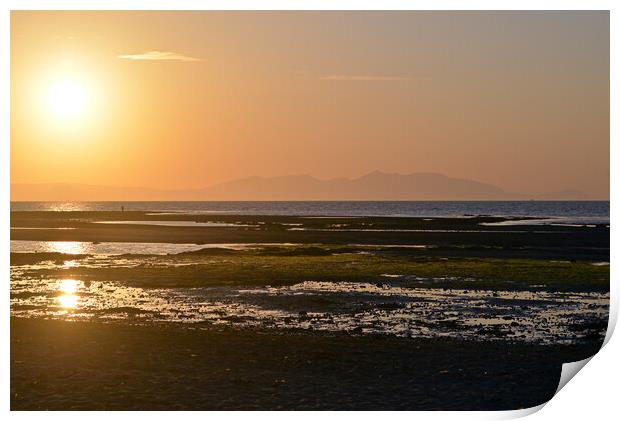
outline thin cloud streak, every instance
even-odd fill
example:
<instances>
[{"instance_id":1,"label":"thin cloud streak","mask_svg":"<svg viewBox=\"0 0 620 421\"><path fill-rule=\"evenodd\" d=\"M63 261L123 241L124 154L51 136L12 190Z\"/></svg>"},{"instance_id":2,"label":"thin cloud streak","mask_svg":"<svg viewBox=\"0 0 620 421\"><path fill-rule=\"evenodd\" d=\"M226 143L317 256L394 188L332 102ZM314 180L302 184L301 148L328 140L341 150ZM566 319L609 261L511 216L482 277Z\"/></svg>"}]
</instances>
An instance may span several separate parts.
<instances>
[{"instance_id":1,"label":"thin cloud streak","mask_svg":"<svg viewBox=\"0 0 620 421\"><path fill-rule=\"evenodd\" d=\"M193 57L173 52L149 51L151 52L144 52L146 53L121 55L116 56L121 59L131 60L154 61L177 61L190 62L201 61L200 58Z\"/></svg>"},{"instance_id":2,"label":"thin cloud streak","mask_svg":"<svg viewBox=\"0 0 620 421\"><path fill-rule=\"evenodd\" d=\"M336 81L402 81L413 80L409 77L395 76L384 76L362 75L329 75L327 76L321 76L319 80Z\"/></svg>"}]
</instances>

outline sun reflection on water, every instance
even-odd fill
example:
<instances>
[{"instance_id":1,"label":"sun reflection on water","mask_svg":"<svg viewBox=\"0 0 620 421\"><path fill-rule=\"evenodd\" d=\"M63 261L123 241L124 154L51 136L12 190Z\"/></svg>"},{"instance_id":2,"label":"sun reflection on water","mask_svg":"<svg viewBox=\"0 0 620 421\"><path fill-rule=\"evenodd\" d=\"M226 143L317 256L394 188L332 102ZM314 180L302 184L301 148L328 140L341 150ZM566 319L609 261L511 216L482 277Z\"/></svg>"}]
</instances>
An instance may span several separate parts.
<instances>
[{"instance_id":1,"label":"sun reflection on water","mask_svg":"<svg viewBox=\"0 0 620 421\"><path fill-rule=\"evenodd\" d=\"M66 309L72 309L76 307L79 300L79 295L77 295L78 289L79 289L80 281L75 280L71 279L64 279L59 282L58 291L62 293L62 294L58 296L58 300L61 306Z\"/></svg>"},{"instance_id":2,"label":"sun reflection on water","mask_svg":"<svg viewBox=\"0 0 620 421\"><path fill-rule=\"evenodd\" d=\"M80 282L76 280L70 279L64 279L60 281L59 288L60 291L66 294L74 294L77 292Z\"/></svg>"},{"instance_id":3,"label":"sun reflection on water","mask_svg":"<svg viewBox=\"0 0 620 421\"><path fill-rule=\"evenodd\" d=\"M66 309L72 309L76 307L78 302L79 298L77 295L65 294L58 297L61 306Z\"/></svg>"},{"instance_id":4,"label":"sun reflection on water","mask_svg":"<svg viewBox=\"0 0 620 421\"><path fill-rule=\"evenodd\" d=\"M46 244L49 252L56 252L66 254L86 254L86 245L84 242L72 241L51 241Z\"/></svg>"},{"instance_id":5,"label":"sun reflection on water","mask_svg":"<svg viewBox=\"0 0 620 421\"><path fill-rule=\"evenodd\" d=\"M46 205L46 210L51 211L61 211L65 212L70 211L81 211L86 210L86 206L82 203L78 202L53 202Z\"/></svg>"}]
</instances>

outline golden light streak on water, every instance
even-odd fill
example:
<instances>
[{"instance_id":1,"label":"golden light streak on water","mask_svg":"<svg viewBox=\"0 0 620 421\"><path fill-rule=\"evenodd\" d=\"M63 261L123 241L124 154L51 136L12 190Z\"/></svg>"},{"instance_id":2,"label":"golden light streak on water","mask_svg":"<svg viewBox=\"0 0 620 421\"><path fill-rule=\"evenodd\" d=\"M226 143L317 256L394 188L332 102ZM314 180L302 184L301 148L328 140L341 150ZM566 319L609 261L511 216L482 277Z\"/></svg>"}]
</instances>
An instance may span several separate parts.
<instances>
[{"instance_id":1,"label":"golden light streak on water","mask_svg":"<svg viewBox=\"0 0 620 421\"><path fill-rule=\"evenodd\" d=\"M58 290L63 294L58 297L58 300L61 306L66 309L72 309L76 307L79 300L79 295L77 295L78 290L81 282L73 279L64 279L59 282Z\"/></svg>"}]
</instances>

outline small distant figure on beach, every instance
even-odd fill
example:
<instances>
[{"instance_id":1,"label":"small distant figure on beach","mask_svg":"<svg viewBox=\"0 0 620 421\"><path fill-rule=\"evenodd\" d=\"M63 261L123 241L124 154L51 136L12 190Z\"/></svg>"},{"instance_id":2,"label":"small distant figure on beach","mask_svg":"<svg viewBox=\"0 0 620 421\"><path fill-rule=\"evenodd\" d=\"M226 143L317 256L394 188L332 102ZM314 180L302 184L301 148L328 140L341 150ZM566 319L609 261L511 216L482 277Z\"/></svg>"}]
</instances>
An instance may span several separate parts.
<instances>
[{"instance_id":1,"label":"small distant figure on beach","mask_svg":"<svg viewBox=\"0 0 620 421\"><path fill-rule=\"evenodd\" d=\"M121 211L124 212L124 206L121 206Z\"/></svg>"}]
</instances>

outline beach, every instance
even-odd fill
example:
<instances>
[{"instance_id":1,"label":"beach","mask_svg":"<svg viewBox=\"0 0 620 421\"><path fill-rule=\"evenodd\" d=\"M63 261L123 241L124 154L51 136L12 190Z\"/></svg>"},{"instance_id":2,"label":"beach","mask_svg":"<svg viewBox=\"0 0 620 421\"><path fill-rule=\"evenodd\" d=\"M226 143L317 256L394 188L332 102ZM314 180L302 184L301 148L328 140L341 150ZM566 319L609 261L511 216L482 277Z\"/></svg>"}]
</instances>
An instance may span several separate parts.
<instances>
[{"instance_id":1,"label":"beach","mask_svg":"<svg viewBox=\"0 0 620 421\"><path fill-rule=\"evenodd\" d=\"M329 216L198 214L136 211L14 212L11 217L11 409L274 409L445 410L518 409L537 405L553 397L563 363L584 359L599 350L606 332L609 300L609 222L579 224L556 220L539 222L540 218L487 216L429 218L421 217Z\"/></svg>"},{"instance_id":2,"label":"beach","mask_svg":"<svg viewBox=\"0 0 620 421\"><path fill-rule=\"evenodd\" d=\"M597 352L597 345L567 346L496 345L476 342L416 340L379 336L321 335L298 332L283 334L270 331L198 330L166 326L148 327L75 322L16 320L11 325L11 409L16 410L320 410L499 410L525 408L540 404L551 398L557 387L562 362L582 359Z\"/></svg>"}]
</instances>

